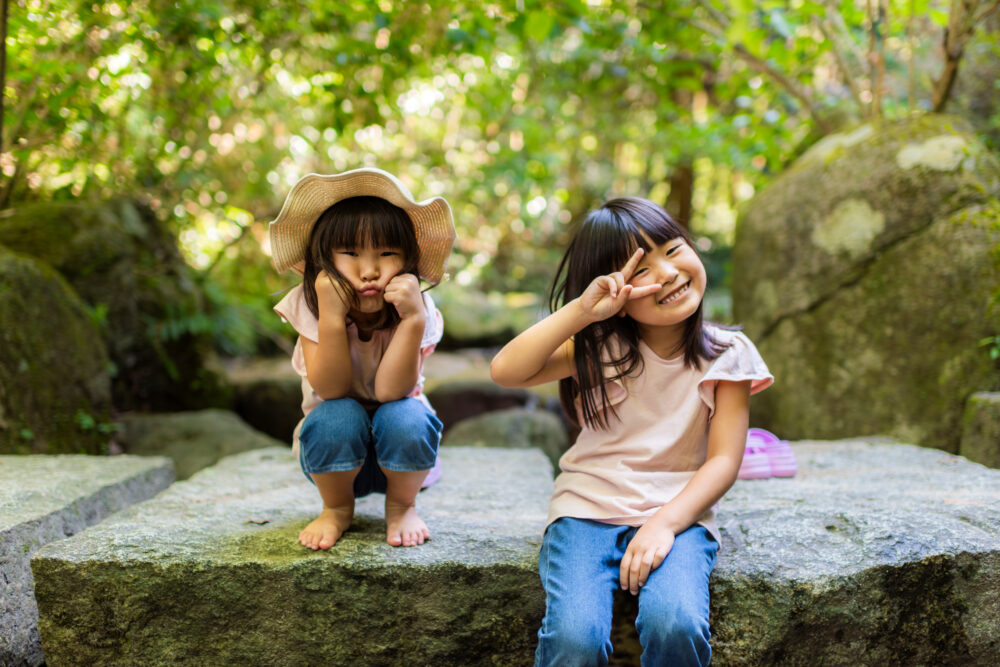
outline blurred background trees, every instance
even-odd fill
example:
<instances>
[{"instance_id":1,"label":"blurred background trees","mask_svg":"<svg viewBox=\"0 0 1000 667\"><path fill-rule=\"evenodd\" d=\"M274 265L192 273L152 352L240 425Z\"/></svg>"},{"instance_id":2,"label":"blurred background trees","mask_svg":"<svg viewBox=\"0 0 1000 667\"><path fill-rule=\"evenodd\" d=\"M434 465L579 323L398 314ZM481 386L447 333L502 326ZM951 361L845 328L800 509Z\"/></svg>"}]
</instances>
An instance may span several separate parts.
<instances>
[{"instance_id":1,"label":"blurred background trees","mask_svg":"<svg viewBox=\"0 0 1000 667\"><path fill-rule=\"evenodd\" d=\"M399 175L419 199L443 194L453 206L459 235L449 281L434 292L444 302L475 293L522 293L520 303L540 305L572 223L603 198L624 194L644 195L665 205L691 229L708 264L714 291L708 300L713 317L727 318L728 255L737 210L788 163L822 136L871 117L893 119L921 111L946 110L969 118L993 150L1000 145L998 1L870 0L763 2L595 0L464 2L208 0L8 0L0 182L0 212L36 201L141 197L174 231L208 298L205 311L175 324L212 331L219 351L233 355L265 352L286 344L271 306L296 277L276 275L267 263L266 230L292 184L305 174L375 165Z\"/></svg>"}]
</instances>

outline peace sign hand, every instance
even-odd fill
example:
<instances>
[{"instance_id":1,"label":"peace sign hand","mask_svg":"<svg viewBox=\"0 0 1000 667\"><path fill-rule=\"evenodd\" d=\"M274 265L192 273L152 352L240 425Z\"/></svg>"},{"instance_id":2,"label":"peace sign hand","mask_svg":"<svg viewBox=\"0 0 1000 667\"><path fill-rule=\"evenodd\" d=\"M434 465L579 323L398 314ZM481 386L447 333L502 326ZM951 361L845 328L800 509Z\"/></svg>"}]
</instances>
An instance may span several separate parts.
<instances>
[{"instance_id":1,"label":"peace sign hand","mask_svg":"<svg viewBox=\"0 0 1000 667\"><path fill-rule=\"evenodd\" d=\"M602 321L620 312L627 302L653 294L661 289L661 284L657 283L636 288L628 284L645 251L640 246L632 255L622 270L595 278L579 298L581 307L585 315L593 321Z\"/></svg>"}]
</instances>

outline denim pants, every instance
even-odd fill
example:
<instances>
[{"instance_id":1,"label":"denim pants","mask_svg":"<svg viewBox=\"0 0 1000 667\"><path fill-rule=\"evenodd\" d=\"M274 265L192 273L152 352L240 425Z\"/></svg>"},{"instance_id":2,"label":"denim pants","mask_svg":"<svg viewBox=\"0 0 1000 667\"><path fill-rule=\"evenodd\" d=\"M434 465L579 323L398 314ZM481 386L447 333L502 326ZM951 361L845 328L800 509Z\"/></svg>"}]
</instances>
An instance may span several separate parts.
<instances>
[{"instance_id":1,"label":"denim pants","mask_svg":"<svg viewBox=\"0 0 1000 667\"><path fill-rule=\"evenodd\" d=\"M619 563L638 528L565 517L554 521L546 531L539 557L539 571L546 594L545 616L538 634L539 640L535 661L535 666L607 665L610 656L613 594L620 586ZM718 543L704 527L696 525L676 536L672 549L659 567L652 571L639 593L636 625L643 650L641 661L642 666L665 665L707 665L710 659L709 602L708 579L715 562Z\"/></svg>"},{"instance_id":2,"label":"denim pants","mask_svg":"<svg viewBox=\"0 0 1000 667\"><path fill-rule=\"evenodd\" d=\"M347 471L362 467L354 482L354 497L361 497L374 492L385 493L386 478L380 467L391 471L406 472L429 470L434 466L441 435L442 423L424 403L411 397L382 404L370 412L353 398L343 398L322 402L306 415L299 436L299 458L303 473L312 481L310 474Z\"/></svg>"}]
</instances>

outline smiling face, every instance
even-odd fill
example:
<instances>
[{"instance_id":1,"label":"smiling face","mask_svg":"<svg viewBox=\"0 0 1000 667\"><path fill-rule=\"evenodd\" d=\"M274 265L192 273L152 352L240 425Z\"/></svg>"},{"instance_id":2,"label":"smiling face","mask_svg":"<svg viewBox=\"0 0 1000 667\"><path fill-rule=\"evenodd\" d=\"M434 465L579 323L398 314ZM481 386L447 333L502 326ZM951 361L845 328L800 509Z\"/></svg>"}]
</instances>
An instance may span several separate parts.
<instances>
[{"instance_id":1,"label":"smiling face","mask_svg":"<svg viewBox=\"0 0 1000 667\"><path fill-rule=\"evenodd\" d=\"M362 313L377 313L384 307L384 291L389 282L404 269L405 261L401 248L385 246L355 246L335 248L332 259L334 266L341 276L348 281L354 290L358 300L358 310Z\"/></svg>"},{"instance_id":2,"label":"smiling face","mask_svg":"<svg viewBox=\"0 0 1000 667\"><path fill-rule=\"evenodd\" d=\"M673 326L681 324L695 313L700 305L707 286L706 270L696 252L681 236L656 245L645 236L649 249L645 254L628 282L636 287L657 283L663 287L655 294L631 301L626 304L624 312L639 323L640 327Z\"/></svg>"}]
</instances>

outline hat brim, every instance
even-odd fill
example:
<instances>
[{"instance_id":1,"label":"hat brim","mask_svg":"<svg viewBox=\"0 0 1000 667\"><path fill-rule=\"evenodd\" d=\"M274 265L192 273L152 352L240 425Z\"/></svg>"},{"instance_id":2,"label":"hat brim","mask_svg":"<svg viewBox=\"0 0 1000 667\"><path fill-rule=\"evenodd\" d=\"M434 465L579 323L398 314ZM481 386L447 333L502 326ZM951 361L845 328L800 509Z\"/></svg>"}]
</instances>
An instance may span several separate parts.
<instances>
[{"instance_id":1,"label":"hat brim","mask_svg":"<svg viewBox=\"0 0 1000 667\"><path fill-rule=\"evenodd\" d=\"M440 283L456 236L451 208L443 197L437 197L417 202L404 184L391 174L377 168L363 168L332 175L309 174L300 179L291 189L277 217L268 224L273 267L280 272L292 269L302 273L306 249L312 228L320 215L329 207L345 199L362 196L373 196L381 198L405 211L412 221L420 254L418 269L419 277L432 284Z\"/></svg>"}]
</instances>

